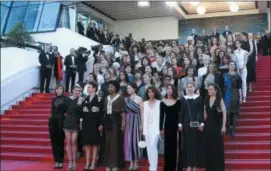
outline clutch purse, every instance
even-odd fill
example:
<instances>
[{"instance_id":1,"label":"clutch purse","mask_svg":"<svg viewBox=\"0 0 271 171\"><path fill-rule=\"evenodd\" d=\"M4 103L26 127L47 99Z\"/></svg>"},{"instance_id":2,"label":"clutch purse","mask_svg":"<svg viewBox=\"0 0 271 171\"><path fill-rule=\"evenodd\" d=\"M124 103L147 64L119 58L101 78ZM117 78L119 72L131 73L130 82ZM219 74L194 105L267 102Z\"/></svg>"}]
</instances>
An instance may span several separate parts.
<instances>
[{"instance_id":1,"label":"clutch purse","mask_svg":"<svg viewBox=\"0 0 271 171\"><path fill-rule=\"evenodd\" d=\"M200 125L199 122L190 122L190 127L193 128L199 128Z\"/></svg>"},{"instance_id":2,"label":"clutch purse","mask_svg":"<svg viewBox=\"0 0 271 171\"><path fill-rule=\"evenodd\" d=\"M142 149L147 147L146 141L144 139L142 135L141 138L139 139L141 139L138 143L138 147Z\"/></svg>"}]
</instances>

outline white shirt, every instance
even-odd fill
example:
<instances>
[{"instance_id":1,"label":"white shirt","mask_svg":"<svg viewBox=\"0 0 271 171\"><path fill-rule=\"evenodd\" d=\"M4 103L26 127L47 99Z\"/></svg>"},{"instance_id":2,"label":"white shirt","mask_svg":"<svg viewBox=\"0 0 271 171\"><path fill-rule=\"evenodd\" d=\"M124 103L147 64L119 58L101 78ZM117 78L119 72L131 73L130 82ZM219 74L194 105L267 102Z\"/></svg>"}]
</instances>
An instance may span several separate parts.
<instances>
[{"instance_id":1,"label":"white shirt","mask_svg":"<svg viewBox=\"0 0 271 171\"><path fill-rule=\"evenodd\" d=\"M72 61L72 65L74 65L74 58L76 57L72 56L71 55Z\"/></svg>"},{"instance_id":2,"label":"white shirt","mask_svg":"<svg viewBox=\"0 0 271 171\"><path fill-rule=\"evenodd\" d=\"M207 73L207 69L209 68L206 67L202 67L198 69L198 77L200 78Z\"/></svg>"},{"instance_id":3,"label":"white shirt","mask_svg":"<svg viewBox=\"0 0 271 171\"><path fill-rule=\"evenodd\" d=\"M143 102L143 123L143 135L159 135L160 131L160 107L161 101L159 100L155 100L155 103L151 106L149 105L149 101L147 101Z\"/></svg>"},{"instance_id":4,"label":"white shirt","mask_svg":"<svg viewBox=\"0 0 271 171\"><path fill-rule=\"evenodd\" d=\"M246 69L246 65L245 60L248 54L249 53L245 50L242 49L238 50L238 49L234 51L235 56L236 54L236 58L237 68L239 69L244 68L245 71Z\"/></svg>"}]
</instances>

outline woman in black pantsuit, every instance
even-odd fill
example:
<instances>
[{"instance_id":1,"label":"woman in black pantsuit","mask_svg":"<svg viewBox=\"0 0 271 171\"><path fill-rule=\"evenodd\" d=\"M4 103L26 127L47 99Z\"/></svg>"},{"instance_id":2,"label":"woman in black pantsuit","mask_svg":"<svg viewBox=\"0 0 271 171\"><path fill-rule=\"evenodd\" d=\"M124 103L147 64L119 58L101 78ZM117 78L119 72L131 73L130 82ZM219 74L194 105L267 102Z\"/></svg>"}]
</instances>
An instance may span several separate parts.
<instances>
[{"instance_id":1,"label":"woman in black pantsuit","mask_svg":"<svg viewBox=\"0 0 271 171\"><path fill-rule=\"evenodd\" d=\"M80 127L82 131L81 143L84 145L86 153L86 165L84 170L94 170L95 168L95 163L97 155L98 145L100 145L101 140L101 136L103 115L102 103L103 102L99 101L98 97L95 93L97 89L97 84L93 82L90 82L87 89L89 96L86 97L82 104L82 113L80 121ZM93 151L91 167L90 164L90 160L91 146Z\"/></svg>"},{"instance_id":2,"label":"woman in black pantsuit","mask_svg":"<svg viewBox=\"0 0 271 171\"><path fill-rule=\"evenodd\" d=\"M65 117L64 114L67 110L67 104L68 98L63 95L64 93L64 87L62 86L57 86L55 90L56 96L52 101L51 113L51 117L49 119L49 127L51 143L55 165L55 169L62 168L63 168L64 156L64 140L65 138L63 128L63 121Z\"/></svg>"},{"instance_id":3,"label":"woman in black pantsuit","mask_svg":"<svg viewBox=\"0 0 271 171\"><path fill-rule=\"evenodd\" d=\"M164 148L165 151L164 156L165 165L164 166L164 171L175 171L176 169L177 163L177 145L178 139L177 141L178 127L178 117L180 110L180 101L178 98L178 93L176 89L172 84L167 87L167 91L166 98L162 100L161 107L162 111L160 117L160 129L164 131L164 135L165 139ZM179 137L179 141L181 141L181 137Z\"/></svg>"}]
</instances>

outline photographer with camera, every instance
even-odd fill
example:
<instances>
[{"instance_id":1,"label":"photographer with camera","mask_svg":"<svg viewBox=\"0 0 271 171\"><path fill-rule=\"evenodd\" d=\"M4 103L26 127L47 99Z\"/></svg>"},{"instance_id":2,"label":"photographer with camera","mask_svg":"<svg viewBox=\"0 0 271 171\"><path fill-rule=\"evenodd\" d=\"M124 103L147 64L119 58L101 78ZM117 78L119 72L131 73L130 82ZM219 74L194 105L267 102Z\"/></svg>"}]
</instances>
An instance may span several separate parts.
<instances>
[{"instance_id":1,"label":"photographer with camera","mask_svg":"<svg viewBox=\"0 0 271 171\"><path fill-rule=\"evenodd\" d=\"M84 74L86 70L86 62L88 61L88 57L91 52L89 51L86 50L88 49L81 47L80 47L77 52L76 62L77 70L79 78L79 81L77 82L83 83L84 78Z\"/></svg>"}]
</instances>

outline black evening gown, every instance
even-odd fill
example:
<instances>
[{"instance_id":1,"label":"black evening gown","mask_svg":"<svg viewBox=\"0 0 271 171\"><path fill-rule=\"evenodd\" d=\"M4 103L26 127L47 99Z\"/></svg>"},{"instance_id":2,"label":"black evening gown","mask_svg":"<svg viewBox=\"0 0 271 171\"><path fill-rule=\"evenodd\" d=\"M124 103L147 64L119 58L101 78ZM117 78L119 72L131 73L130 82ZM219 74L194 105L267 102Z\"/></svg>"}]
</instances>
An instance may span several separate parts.
<instances>
[{"instance_id":1,"label":"black evening gown","mask_svg":"<svg viewBox=\"0 0 271 171\"><path fill-rule=\"evenodd\" d=\"M247 67L247 81L248 83L252 82L256 82L256 54L257 56L256 51L255 40L253 40L253 50L251 54L248 58Z\"/></svg>"},{"instance_id":2,"label":"black evening gown","mask_svg":"<svg viewBox=\"0 0 271 171\"><path fill-rule=\"evenodd\" d=\"M164 103L162 101L161 106L162 111L161 114L160 119L161 119L160 123L164 124L164 160L165 164L164 167L164 171L174 171L176 170L177 156L177 143L178 123L178 117L180 110L181 105L180 104L180 100L177 100L175 104L174 105L168 106ZM178 140L181 141L181 139Z\"/></svg>"},{"instance_id":3,"label":"black evening gown","mask_svg":"<svg viewBox=\"0 0 271 171\"><path fill-rule=\"evenodd\" d=\"M206 110L207 114L207 118L205 128L206 140L205 144L206 158L206 171L224 171L225 167L224 148L224 146L223 135L221 135L222 121L222 113L217 111L220 107L220 101L222 100L216 99L214 103L211 107L210 105L210 101L208 97L205 101Z\"/></svg>"},{"instance_id":4,"label":"black evening gown","mask_svg":"<svg viewBox=\"0 0 271 171\"><path fill-rule=\"evenodd\" d=\"M197 128L191 128L190 125L191 120L189 112L191 109L191 114L193 121L198 121L199 123L203 123L202 100L200 96L195 97L190 99L183 97L181 100L181 110L179 118L179 123L182 123L183 127L183 150L182 154L183 158L183 164L184 168L191 167L195 167L204 168L205 163L204 158L205 157L204 150L204 134ZM190 109L189 111L189 107L190 105Z\"/></svg>"},{"instance_id":5,"label":"black evening gown","mask_svg":"<svg viewBox=\"0 0 271 171\"><path fill-rule=\"evenodd\" d=\"M82 124L82 130L81 141L82 145L99 145L101 142L101 134L99 130L98 131L98 127L102 124L103 116L102 102L99 101L97 95L95 95L95 96L90 102L89 96L86 97L82 104L82 112L81 118L83 119Z\"/></svg>"}]
</instances>

